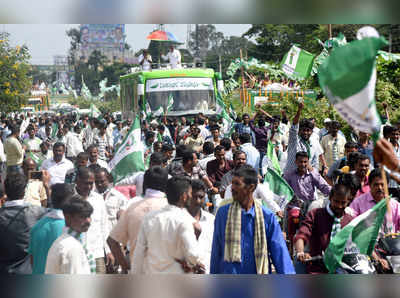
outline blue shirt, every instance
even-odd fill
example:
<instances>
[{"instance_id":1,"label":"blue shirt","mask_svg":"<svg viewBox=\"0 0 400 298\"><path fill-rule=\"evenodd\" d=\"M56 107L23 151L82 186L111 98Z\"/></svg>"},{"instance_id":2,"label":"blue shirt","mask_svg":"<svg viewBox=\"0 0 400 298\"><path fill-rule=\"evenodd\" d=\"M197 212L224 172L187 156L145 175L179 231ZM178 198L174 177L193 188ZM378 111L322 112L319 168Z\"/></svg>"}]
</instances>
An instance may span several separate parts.
<instances>
[{"instance_id":1,"label":"blue shirt","mask_svg":"<svg viewBox=\"0 0 400 298\"><path fill-rule=\"evenodd\" d=\"M65 226L65 219L58 219L46 216L45 216L40 220L39 220L31 230L31 237L28 251L33 257L33 263L32 274L44 274L47 259L47 255L50 248L53 243L62 233L62 231Z\"/></svg>"},{"instance_id":2,"label":"blue shirt","mask_svg":"<svg viewBox=\"0 0 400 298\"><path fill-rule=\"evenodd\" d=\"M248 211L242 209L241 220L241 262L228 262L224 261L225 234L226 224L228 216L228 211L231 204L220 207L216 215L212 246L210 270L210 274L257 274L254 250L255 214L254 206ZM269 270L271 273L271 259L278 274L296 274L285 241L283 238L281 229L273 213L262 205L269 255L269 262L270 266Z\"/></svg>"},{"instance_id":3,"label":"blue shirt","mask_svg":"<svg viewBox=\"0 0 400 298\"><path fill-rule=\"evenodd\" d=\"M255 135L250 126L251 125L246 125L243 123L239 123L235 125L235 131L239 133L239 134L248 133L251 135L252 144L254 145L256 142Z\"/></svg>"}]
</instances>

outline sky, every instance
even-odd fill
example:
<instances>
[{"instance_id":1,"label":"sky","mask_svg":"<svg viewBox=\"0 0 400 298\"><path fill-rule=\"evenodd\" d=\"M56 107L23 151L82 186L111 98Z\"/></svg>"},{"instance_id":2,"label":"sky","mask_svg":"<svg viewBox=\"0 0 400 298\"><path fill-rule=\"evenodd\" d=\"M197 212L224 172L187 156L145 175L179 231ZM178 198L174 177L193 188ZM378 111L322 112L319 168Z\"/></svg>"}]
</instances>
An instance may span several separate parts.
<instances>
[{"instance_id":1,"label":"sky","mask_svg":"<svg viewBox=\"0 0 400 298\"><path fill-rule=\"evenodd\" d=\"M53 56L58 55L66 55L70 45L70 41L65 32L71 28L78 28L80 24L2 24L0 30L5 31L11 34L10 39L12 45L18 45L27 44L32 57L30 63L35 64L53 65ZM126 24L126 42L131 45L135 52L143 48L147 48L149 41L145 37L158 26L155 24ZM221 31L226 36L240 36L248 30L251 26L250 24L215 24L217 31ZM187 24L164 24L165 30L173 33L179 41L185 42L187 34ZM195 25L191 25L193 30Z\"/></svg>"}]
</instances>

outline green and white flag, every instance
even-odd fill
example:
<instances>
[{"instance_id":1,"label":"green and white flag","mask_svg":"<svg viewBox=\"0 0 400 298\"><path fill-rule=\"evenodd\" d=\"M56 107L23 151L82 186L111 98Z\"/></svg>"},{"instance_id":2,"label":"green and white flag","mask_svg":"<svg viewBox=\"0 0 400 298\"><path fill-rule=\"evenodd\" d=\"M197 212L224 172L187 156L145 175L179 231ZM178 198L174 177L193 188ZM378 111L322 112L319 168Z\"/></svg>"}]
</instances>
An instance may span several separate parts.
<instances>
[{"instance_id":1,"label":"green and white flag","mask_svg":"<svg viewBox=\"0 0 400 298\"><path fill-rule=\"evenodd\" d=\"M101 113L96 106L92 103L90 105L90 117L94 117L96 118L100 116L101 114Z\"/></svg>"},{"instance_id":2,"label":"green and white flag","mask_svg":"<svg viewBox=\"0 0 400 298\"><path fill-rule=\"evenodd\" d=\"M81 96L87 99L92 99L92 95L89 89L86 85L84 81L83 76L82 77L82 81Z\"/></svg>"},{"instance_id":3,"label":"green and white flag","mask_svg":"<svg viewBox=\"0 0 400 298\"><path fill-rule=\"evenodd\" d=\"M291 78L301 80L307 78L310 74L313 65L314 55L294 45L284 57L281 63L281 68L286 75Z\"/></svg>"},{"instance_id":4,"label":"green and white flag","mask_svg":"<svg viewBox=\"0 0 400 298\"><path fill-rule=\"evenodd\" d=\"M326 41L325 40L324 47L329 49L330 48L336 48L347 44L347 41L345 36L341 33L338 33L340 34L336 37L331 38Z\"/></svg>"},{"instance_id":5,"label":"green and white flag","mask_svg":"<svg viewBox=\"0 0 400 298\"><path fill-rule=\"evenodd\" d=\"M329 100L343 118L353 127L361 131L372 134L380 129L381 122L377 112L375 101L376 67L376 56L379 49L388 43L382 37L381 39L375 29L371 27L367 27L371 32L366 35L360 34L363 38L333 49L330 55L318 69L319 84L327 96ZM364 29L362 27L359 32Z\"/></svg>"},{"instance_id":6,"label":"green and white flag","mask_svg":"<svg viewBox=\"0 0 400 298\"><path fill-rule=\"evenodd\" d=\"M172 95L171 92L168 96L167 108L166 109L167 111L165 112L170 112L173 106L174 102L174 100Z\"/></svg>"},{"instance_id":7,"label":"green and white flag","mask_svg":"<svg viewBox=\"0 0 400 298\"><path fill-rule=\"evenodd\" d=\"M268 139L267 150L266 154L268 158L272 163L272 166L276 172L280 175L282 174L280 164L277 156L275 150L275 145L269 140Z\"/></svg>"},{"instance_id":8,"label":"green and white flag","mask_svg":"<svg viewBox=\"0 0 400 298\"><path fill-rule=\"evenodd\" d=\"M275 197L274 199L281 209L283 211L286 206L293 198L294 192L290 186L282 176L278 174L275 170L269 167L266 172L263 185L264 184L268 185L269 189L274 193Z\"/></svg>"},{"instance_id":9,"label":"green and white flag","mask_svg":"<svg viewBox=\"0 0 400 298\"><path fill-rule=\"evenodd\" d=\"M164 114L164 110L162 106L161 106L154 112L154 116L158 117L159 116L163 115Z\"/></svg>"},{"instance_id":10,"label":"green and white flag","mask_svg":"<svg viewBox=\"0 0 400 298\"><path fill-rule=\"evenodd\" d=\"M115 155L109 164L110 169L116 183L129 176L137 172L145 170L144 159L144 149L143 145L141 141L141 135L140 120L138 116L137 116L129 131L127 135L121 144L117 149Z\"/></svg>"},{"instance_id":11,"label":"green and white flag","mask_svg":"<svg viewBox=\"0 0 400 298\"><path fill-rule=\"evenodd\" d=\"M217 105L216 109L216 113L220 115L221 115L223 123L223 131L224 137L230 137L234 129L234 122L232 118L229 115L226 110L226 106L222 99L220 94L217 91L216 102Z\"/></svg>"},{"instance_id":12,"label":"green and white flag","mask_svg":"<svg viewBox=\"0 0 400 298\"><path fill-rule=\"evenodd\" d=\"M370 255L372 254L378 234L383 222L387 208L387 203L385 199L383 199L372 208L369 210L363 213L354 219L334 236L324 254L324 263L330 273L334 273L341 263L344 254L345 248L353 245L357 246L361 254Z\"/></svg>"},{"instance_id":13,"label":"green and white flag","mask_svg":"<svg viewBox=\"0 0 400 298\"><path fill-rule=\"evenodd\" d=\"M237 119L237 115L232 104L232 101L230 104L230 117L235 120Z\"/></svg>"},{"instance_id":14,"label":"green and white flag","mask_svg":"<svg viewBox=\"0 0 400 298\"><path fill-rule=\"evenodd\" d=\"M148 102L146 101L145 105L144 103L144 109L142 106L142 118L148 120L151 116L151 108Z\"/></svg>"},{"instance_id":15,"label":"green and white flag","mask_svg":"<svg viewBox=\"0 0 400 298\"><path fill-rule=\"evenodd\" d=\"M58 123L54 122L53 121L52 128L51 138L54 138L52 139L56 138L56 137L58 133Z\"/></svg>"},{"instance_id":16,"label":"green and white flag","mask_svg":"<svg viewBox=\"0 0 400 298\"><path fill-rule=\"evenodd\" d=\"M29 151L28 156L29 157L34 161L38 169L40 168L43 161L44 160L41 160L37 153L36 153Z\"/></svg>"}]
</instances>

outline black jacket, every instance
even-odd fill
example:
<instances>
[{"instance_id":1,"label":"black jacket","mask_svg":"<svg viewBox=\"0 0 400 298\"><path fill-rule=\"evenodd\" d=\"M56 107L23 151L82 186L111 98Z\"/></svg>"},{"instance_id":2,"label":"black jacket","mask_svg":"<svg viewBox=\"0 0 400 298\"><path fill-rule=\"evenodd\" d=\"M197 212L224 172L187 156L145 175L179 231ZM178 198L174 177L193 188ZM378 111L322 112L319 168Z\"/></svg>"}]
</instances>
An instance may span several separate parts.
<instances>
[{"instance_id":1,"label":"black jacket","mask_svg":"<svg viewBox=\"0 0 400 298\"><path fill-rule=\"evenodd\" d=\"M2 239L0 242L0 274L31 274L32 272L28 250L30 239L30 230L36 223L47 211L47 209L38 206L26 205L24 206L13 206L0 208L0 234Z\"/></svg>"}]
</instances>

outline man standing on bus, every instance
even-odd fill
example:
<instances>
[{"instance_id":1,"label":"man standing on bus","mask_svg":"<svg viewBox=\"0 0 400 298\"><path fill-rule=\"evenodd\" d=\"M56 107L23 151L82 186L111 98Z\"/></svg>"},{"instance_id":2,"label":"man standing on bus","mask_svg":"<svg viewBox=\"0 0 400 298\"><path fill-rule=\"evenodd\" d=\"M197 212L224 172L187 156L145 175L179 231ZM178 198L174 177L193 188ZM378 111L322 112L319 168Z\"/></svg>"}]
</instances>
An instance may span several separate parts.
<instances>
[{"instance_id":1,"label":"man standing on bus","mask_svg":"<svg viewBox=\"0 0 400 298\"><path fill-rule=\"evenodd\" d=\"M152 68L152 58L148 51L149 50L144 49L142 54L139 56L138 61L144 71L150 71Z\"/></svg>"},{"instance_id":2,"label":"man standing on bus","mask_svg":"<svg viewBox=\"0 0 400 298\"><path fill-rule=\"evenodd\" d=\"M174 48L175 47L171 45L170 47L170 51L166 54L168 55L162 55L163 60L169 60L169 62L171 66L172 69L181 68L181 54L179 50Z\"/></svg>"}]
</instances>

